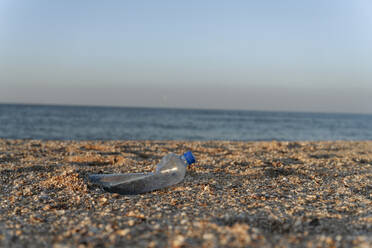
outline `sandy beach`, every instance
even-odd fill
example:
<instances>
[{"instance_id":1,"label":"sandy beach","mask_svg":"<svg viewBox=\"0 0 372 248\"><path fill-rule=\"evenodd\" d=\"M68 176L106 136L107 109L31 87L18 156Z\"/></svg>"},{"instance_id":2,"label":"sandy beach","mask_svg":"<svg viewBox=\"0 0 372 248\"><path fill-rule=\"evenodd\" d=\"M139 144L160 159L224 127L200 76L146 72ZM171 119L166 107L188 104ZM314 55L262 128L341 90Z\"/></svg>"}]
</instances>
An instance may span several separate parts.
<instances>
[{"instance_id":1,"label":"sandy beach","mask_svg":"<svg viewBox=\"0 0 372 248\"><path fill-rule=\"evenodd\" d=\"M0 227L0 246L5 247L288 247L372 247L372 141L300 142L239 142L217 141L198 142L168 141L53 141L0 139L0 178L1 182ZM106 192L101 188L90 183L87 179L89 173L150 172L163 156L170 152L181 154L190 149L198 161L189 167L184 181L172 187L149 193L129 196Z\"/></svg>"}]
</instances>

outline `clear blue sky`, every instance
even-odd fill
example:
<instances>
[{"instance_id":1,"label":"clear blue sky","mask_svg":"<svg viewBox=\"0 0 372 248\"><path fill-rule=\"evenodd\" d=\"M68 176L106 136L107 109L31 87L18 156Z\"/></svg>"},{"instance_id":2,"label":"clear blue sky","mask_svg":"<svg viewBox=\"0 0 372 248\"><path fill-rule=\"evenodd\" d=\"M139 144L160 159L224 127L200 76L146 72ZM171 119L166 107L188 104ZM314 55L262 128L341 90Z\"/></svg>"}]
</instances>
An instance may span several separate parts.
<instances>
[{"instance_id":1,"label":"clear blue sky","mask_svg":"<svg viewBox=\"0 0 372 248\"><path fill-rule=\"evenodd\" d=\"M151 1L47 1L36 1L0 0L0 102L135 106L209 108L306 111L347 112L372 112L372 1L366 0L259 1L207 1Z\"/></svg>"}]
</instances>

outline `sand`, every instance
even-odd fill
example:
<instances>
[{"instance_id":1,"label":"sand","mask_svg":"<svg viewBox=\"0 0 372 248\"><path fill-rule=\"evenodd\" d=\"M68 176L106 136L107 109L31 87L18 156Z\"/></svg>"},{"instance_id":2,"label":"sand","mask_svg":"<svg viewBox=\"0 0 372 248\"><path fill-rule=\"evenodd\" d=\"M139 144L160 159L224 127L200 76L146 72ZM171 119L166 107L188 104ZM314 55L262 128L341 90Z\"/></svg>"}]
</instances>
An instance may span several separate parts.
<instances>
[{"instance_id":1,"label":"sand","mask_svg":"<svg viewBox=\"0 0 372 248\"><path fill-rule=\"evenodd\" d=\"M197 142L167 141L53 141L0 139L0 246L25 247L180 247L372 247L372 141L358 142L231 142L219 141ZM181 154L191 149L198 162L190 166L183 182L169 188L140 195L129 196L109 193L87 181L88 173L144 172L151 171L162 156L170 152Z\"/></svg>"}]
</instances>

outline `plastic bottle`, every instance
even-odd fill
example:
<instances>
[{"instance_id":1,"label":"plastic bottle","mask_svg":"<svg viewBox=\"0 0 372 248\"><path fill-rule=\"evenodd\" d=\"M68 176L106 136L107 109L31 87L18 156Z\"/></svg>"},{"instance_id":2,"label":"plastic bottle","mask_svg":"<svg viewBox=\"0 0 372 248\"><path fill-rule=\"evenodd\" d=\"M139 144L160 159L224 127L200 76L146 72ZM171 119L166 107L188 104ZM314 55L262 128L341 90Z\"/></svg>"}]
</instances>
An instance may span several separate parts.
<instances>
[{"instance_id":1,"label":"plastic bottle","mask_svg":"<svg viewBox=\"0 0 372 248\"><path fill-rule=\"evenodd\" d=\"M137 194L144 193L170 186L181 182L184 178L187 166L195 162L195 158L190 151L181 156L171 153L165 156L156 167L156 171L151 173L139 173L117 174L95 174L89 175L89 179L94 183L103 186L104 189L108 191L123 194Z\"/></svg>"}]
</instances>

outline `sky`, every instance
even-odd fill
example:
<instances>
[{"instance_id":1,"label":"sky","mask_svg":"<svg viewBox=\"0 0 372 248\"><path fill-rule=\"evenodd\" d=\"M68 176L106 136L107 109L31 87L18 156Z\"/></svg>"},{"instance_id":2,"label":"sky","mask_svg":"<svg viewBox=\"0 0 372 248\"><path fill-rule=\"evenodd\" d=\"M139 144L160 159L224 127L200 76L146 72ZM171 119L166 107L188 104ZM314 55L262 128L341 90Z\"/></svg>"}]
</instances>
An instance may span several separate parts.
<instances>
[{"instance_id":1,"label":"sky","mask_svg":"<svg viewBox=\"0 0 372 248\"><path fill-rule=\"evenodd\" d=\"M149 0L117 1L96 1L0 0L0 103L25 103L130 106L227 109L330 112L372 113L372 2L368 0L321 0L303 1L293 0L271 1L223 0L153 1Z\"/></svg>"}]
</instances>

